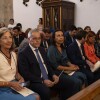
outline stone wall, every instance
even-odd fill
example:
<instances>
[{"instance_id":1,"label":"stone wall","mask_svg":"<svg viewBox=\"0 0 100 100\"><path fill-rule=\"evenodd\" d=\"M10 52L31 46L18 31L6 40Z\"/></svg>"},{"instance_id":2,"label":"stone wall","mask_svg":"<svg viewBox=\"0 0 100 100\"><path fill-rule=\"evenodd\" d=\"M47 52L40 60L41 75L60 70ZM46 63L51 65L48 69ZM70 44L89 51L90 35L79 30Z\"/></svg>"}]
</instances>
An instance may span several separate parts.
<instances>
[{"instance_id":1,"label":"stone wall","mask_svg":"<svg viewBox=\"0 0 100 100\"><path fill-rule=\"evenodd\" d=\"M12 18L13 18L13 0L0 0L0 22L4 22L7 26L8 25L9 19Z\"/></svg>"}]
</instances>

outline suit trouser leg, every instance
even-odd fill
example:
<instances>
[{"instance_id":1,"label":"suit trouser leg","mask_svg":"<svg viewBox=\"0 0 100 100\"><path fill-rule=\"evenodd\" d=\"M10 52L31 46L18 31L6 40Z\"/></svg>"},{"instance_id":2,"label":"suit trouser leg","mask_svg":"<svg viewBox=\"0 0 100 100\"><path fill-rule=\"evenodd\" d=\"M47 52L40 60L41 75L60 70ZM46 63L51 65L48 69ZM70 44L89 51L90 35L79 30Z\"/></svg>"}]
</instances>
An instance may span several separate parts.
<instances>
[{"instance_id":1,"label":"suit trouser leg","mask_svg":"<svg viewBox=\"0 0 100 100\"><path fill-rule=\"evenodd\" d=\"M80 85L81 83L80 89L82 89L82 85L84 85L84 83L87 87L87 78L85 74L79 71L77 71L71 76L74 77L80 80Z\"/></svg>"},{"instance_id":2,"label":"suit trouser leg","mask_svg":"<svg viewBox=\"0 0 100 100\"><path fill-rule=\"evenodd\" d=\"M95 81L99 79L100 79L100 67L98 70L94 72L94 79Z\"/></svg>"},{"instance_id":3,"label":"suit trouser leg","mask_svg":"<svg viewBox=\"0 0 100 100\"><path fill-rule=\"evenodd\" d=\"M88 85L92 84L94 81L94 76L93 72L92 72L88 69L84 68L84 69L79 70L84 73L86 75L88 83Z\"/></svg>"},{"instance_id":4,"label":"suit trouser leg","mask_svg":"<svg viewBox=\"0 0 100 100\"><path fill-rule=\"evenodd\" d=\"M62 74L60 77L58 85L57 83L53 88L57 90L58 91L59 91L60 100L65 100L76 93L80 90L80 80L79 82L77 78L76 81L74 77L74 79L71 77L65 74Z\"/></svg>"},{"instance_id":5,"label":"suit trouser leg","mask_svg":"<svg viewBox=\"0 0 100 100\"><path fill-rule=\"evenodd\" d=\"M50 89L43 84L41 83L33 83L30 85L30 89L31 89L36 92L40 95L41 100L50 100Z\"/></svg>"}]
</instances>

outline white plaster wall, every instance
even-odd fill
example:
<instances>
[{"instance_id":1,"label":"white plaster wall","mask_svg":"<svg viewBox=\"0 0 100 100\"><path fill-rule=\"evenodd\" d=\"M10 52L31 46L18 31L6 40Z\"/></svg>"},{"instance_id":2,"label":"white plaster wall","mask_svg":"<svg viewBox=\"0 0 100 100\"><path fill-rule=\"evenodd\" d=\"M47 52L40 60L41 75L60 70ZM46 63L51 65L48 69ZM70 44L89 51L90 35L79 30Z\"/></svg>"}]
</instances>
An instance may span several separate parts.
<instances>
[{"instance_id":1,"label":"white plaster wall","mask_svg":"<svg viewBox=\"0 0 100 100\"><path fill-rule=\"evenodd\" d=\"M71 1L75 3L76 5L75 9L76 7L75 12L75 25L77 26L81 26L83 29L86 25L91 26L92 30L96 32L98 31L99 28L100 30L100 0L83 0L83 2L80 2L80 0L65 0L67 1Z\"/></svg>"},{"instance_id":2,"label":"white plaster wall","mask_svg":"<svg viewBox=\"0 0 100 100\"><path fill-rule=\"evenodd\" d=\"M83 2L80 2L80 0L64 0L67 1L71 1L75 3L76 4L75 11L75 25L78 27L79 26L83 28L87 25L91 26L92 30L96 32L97 32L98 29L100 29L100 10L99 12L100 6L100 0L83 0ZM29 4L28 2L28 7L25 7L22 3L23 0L13 0L14 16L15 21L18 22L22 23L23 27L24 30L28 28L28 27L35 28L37 26L38 22L38 18L41 17L42 17L42 10L40 6L39 8L39 6L35 4L36 0L30 0Z\"/></svg>"},{"instance_id":3,"label":"white plaster wall","mask_svg":"<svg viewBox=\"0 0 100 100\"><path fill-rule=\"evenodd\" d=\"M36 2L35 4L36 0L29 0L31 1L26 4L28 4L27 8L24 4L23 6L23 0L13 0L13 6L14 18L16 23L20 23L18 22L22 23L23 27L23 30L26 30L28 28L36 28L38 23L38 20L41 16L42 18L42 11L41 6L40 8L37 4L36 6Z\"/></svg>"}]
</instances>

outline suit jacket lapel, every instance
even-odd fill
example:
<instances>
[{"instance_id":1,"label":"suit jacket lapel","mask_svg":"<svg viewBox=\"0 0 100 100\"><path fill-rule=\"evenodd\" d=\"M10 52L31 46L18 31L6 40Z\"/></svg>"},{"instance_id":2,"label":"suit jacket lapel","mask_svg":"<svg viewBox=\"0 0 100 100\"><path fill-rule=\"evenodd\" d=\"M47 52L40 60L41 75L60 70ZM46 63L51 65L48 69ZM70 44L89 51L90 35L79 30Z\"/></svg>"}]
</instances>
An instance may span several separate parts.
<instances>
[{"instance_id":1,"label":"suit jacket lapel","mask_svg":"<svg viewBox=\"0 0 100 100\"><path fill-rule=\"evenodd\" d=\"M35 56L35 55L29 45L28 47L28 51L29 55L28 55L32 61L33 58L34 62L35 62L39 64Z\"/></svg>"}]
</instances>

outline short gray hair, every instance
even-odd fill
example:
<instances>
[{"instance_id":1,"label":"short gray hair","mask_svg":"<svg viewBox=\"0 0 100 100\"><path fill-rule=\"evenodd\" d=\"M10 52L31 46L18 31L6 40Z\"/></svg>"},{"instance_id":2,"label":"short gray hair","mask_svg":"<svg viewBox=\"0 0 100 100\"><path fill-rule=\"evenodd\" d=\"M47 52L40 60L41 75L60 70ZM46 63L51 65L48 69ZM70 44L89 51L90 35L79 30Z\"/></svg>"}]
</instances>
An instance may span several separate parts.
<instances>
[{"instance_id":1,"label":"short gray hair","mask_svg":"<svg viewBox=\"0 0 100 100\"><path fill-rule=\"evenodd\" d=\"M2 37L4 33L9 32L10 32L8 28L1 28L0 31L0 39Z\"/></svg>"},{"instance_id":2,"label":"short gray hair","mask_svg":"<svg viewBox=\"0 0 100 100\"><path fill-rule=\"evenodd\" d=\"M12 45L10 49L11 50L15 49L14 48L14 41L13 36L9 29L7 28L1 28L0 31L0 40L1 38L4 34L4 33L9 32L11 34L13 42L12 41ZM1 45L0 47L1 49Z\"/></svg>"},{"instance_id":3,"label":"short gray hair","mask_svg":"<svg viewBox=\"0 0 100 100\"><path fill-rule=\"evenodd\" d=\"M28 34L28 38L30 38L31 37L33 32L38 32L40 31L36 28L31 30L30 30Z\"/></svg>"}]
</instances>

